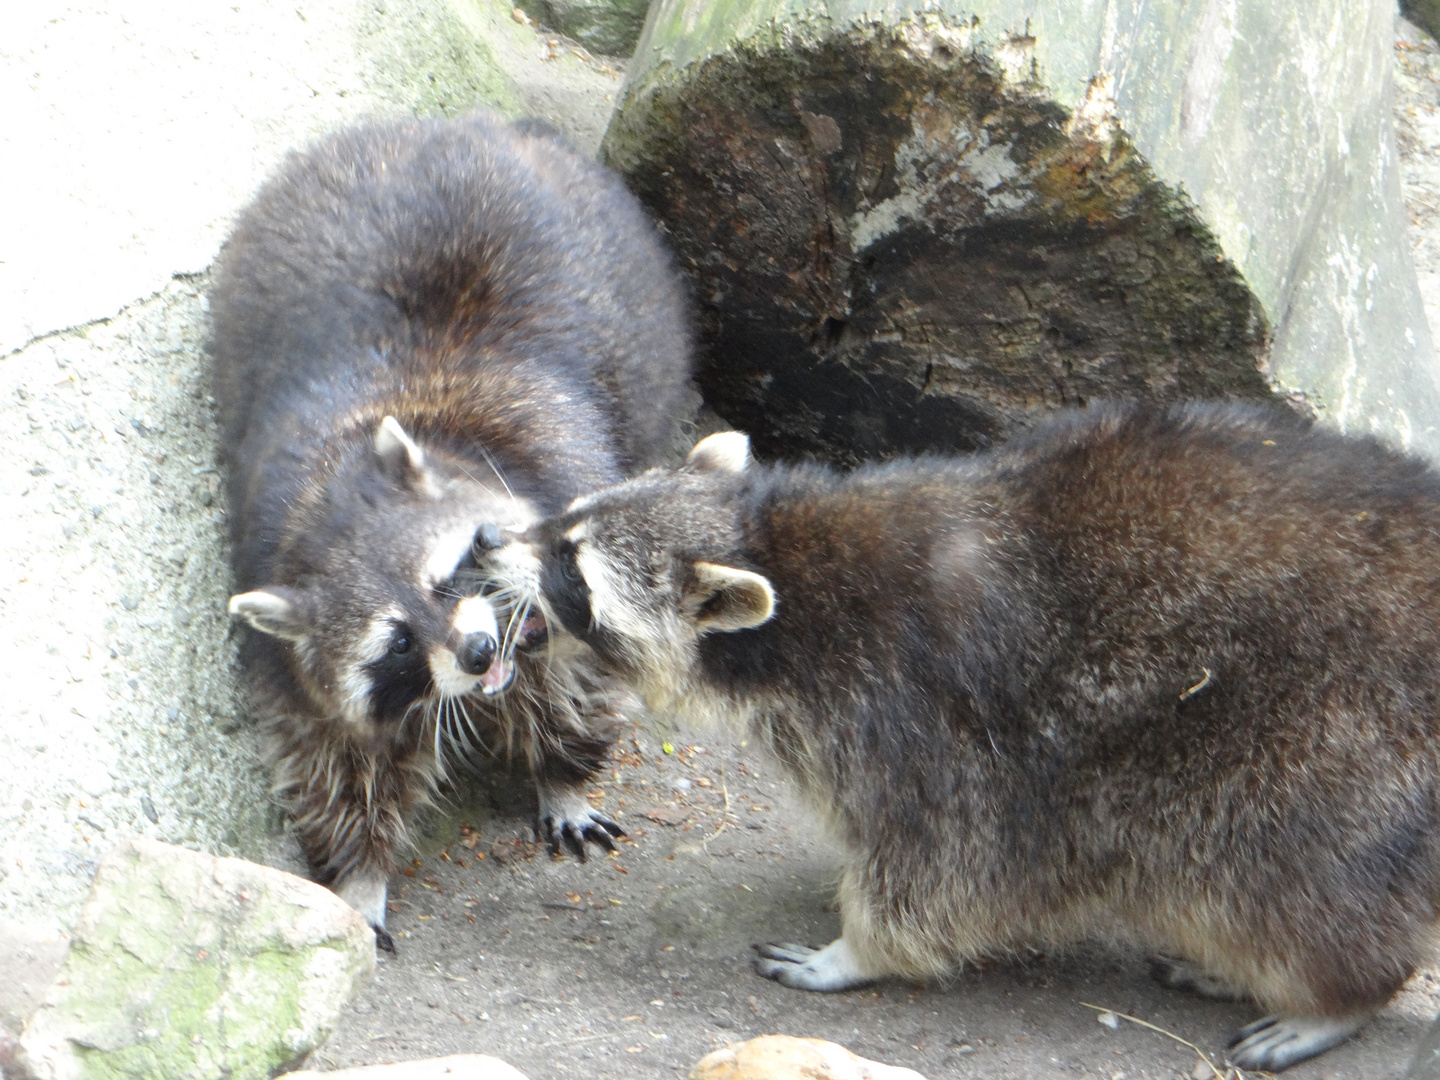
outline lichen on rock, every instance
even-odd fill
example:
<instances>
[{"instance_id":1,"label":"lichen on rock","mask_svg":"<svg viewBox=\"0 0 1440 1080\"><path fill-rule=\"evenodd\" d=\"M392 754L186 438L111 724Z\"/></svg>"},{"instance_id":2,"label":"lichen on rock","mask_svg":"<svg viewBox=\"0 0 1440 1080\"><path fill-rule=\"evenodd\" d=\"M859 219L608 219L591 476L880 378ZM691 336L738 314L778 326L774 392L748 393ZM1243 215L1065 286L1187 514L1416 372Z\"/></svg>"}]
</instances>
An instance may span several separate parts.
<instances>
[{"instance_id":1,"label":"lichen on rock","mask_svg":"<svg viewBox=\"0 0 1440 1080\"><path fill-rule=\"evenodd\" d=\"M103 861L60 972L20 1039L19 1064L36 1080L115 1077L187 1080L207 1077L266 1078L297 1064L329 1034L341 1009L375 969L373 933L358 914L323 887L279 871L234 859L214 857L151 841L131 840Z\"/></svg>"}]
</instances>

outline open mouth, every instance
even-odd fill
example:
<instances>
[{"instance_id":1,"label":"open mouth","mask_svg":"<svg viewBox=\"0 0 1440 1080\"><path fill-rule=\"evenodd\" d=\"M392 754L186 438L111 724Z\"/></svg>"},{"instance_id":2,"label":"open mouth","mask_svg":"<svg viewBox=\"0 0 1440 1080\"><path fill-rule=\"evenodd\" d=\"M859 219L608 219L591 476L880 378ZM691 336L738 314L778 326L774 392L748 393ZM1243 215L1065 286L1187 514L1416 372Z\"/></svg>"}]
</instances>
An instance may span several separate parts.
<instances>
[{"instance_id":1,"label":"open mouth","mask_svg":"<svg viewBox=\"0 0 1440 1080\"><path fill-rule=\"evenodd\" d=\"M504 655L496 658L483 674L480 680L480 687L483 694L489 696L500 694L509 687L514 680L516 671L513 659Z\"/></svg>"}]
</instances>

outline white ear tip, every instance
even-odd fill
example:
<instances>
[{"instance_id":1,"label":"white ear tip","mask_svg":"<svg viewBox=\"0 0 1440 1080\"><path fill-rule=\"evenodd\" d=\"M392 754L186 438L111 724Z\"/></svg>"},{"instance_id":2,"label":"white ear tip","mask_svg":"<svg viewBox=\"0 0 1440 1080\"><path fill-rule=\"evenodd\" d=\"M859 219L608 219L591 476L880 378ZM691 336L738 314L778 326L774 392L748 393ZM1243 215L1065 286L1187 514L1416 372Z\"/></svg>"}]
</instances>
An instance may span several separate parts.
<instances>
[{"instance_id":1,"label":"white ear tip","mask_svg":"<svg viewBox=\"0 0 1440 1080\"><path fill-rule=\"evenodd\" d=\"M382 459L393 459L403 454L410 467L417 471L424 467L424 455L422 450L393 415L387 415L382 420L376 432L374 443L375 449Z\"/></svg>"},{"instance_id":2,"label":"white ear tip","mask_svg":"<svg viewBox=\"0 0 1440 1080\"><path fill-rule=\"evenodd\" d=\"M273 616L287 614L291 609L290 603L283 598L265 590L258 590L245 593L232 595L228 602L228 611L231 616L239 616L249 618L253 616Z\"/></svg>"},{"instance_id":3,"label":"white ear tip","mask_svg":"<svg viewBox=\"0 0 1440 1080\"><path fill-rule=\"evenodd\" d=\"M742 472L750 462L750 445L748 437L742 432L732 430L715 433L699 441L692 449L686 459L686 464L704 471L722 471L736 473Z\"/></svg>"}]
</instances>

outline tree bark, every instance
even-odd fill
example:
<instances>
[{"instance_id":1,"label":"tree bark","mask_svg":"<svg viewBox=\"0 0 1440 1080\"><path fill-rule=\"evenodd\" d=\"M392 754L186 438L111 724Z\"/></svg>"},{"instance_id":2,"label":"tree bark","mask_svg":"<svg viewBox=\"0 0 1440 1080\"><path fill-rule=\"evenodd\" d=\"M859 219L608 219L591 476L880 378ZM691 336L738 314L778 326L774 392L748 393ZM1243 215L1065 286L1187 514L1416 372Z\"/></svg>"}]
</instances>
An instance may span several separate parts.
<instances>
[{"instance_id":1,"label":"tree bark","mask_svg":"<svg viewBox=\"0 0 1440 1080\"><path fill-rule=\"evenodd\" d=\"M601 147L668 229L692 280L705 344L700 384L710 403L769 455L815 454L841 462L927 449L981 447L1027 425L1040 413L1102 397L1284 399L1327 418L1431 449L1440 412L1429 338L1404 244L1385 102L1389 44L1377 2L1321 0L1300 13L1258 0L1214 0L1196 5L1066 2L901 3L660 0L633 59L625 92Z\"/></svg>"}]
</instances>

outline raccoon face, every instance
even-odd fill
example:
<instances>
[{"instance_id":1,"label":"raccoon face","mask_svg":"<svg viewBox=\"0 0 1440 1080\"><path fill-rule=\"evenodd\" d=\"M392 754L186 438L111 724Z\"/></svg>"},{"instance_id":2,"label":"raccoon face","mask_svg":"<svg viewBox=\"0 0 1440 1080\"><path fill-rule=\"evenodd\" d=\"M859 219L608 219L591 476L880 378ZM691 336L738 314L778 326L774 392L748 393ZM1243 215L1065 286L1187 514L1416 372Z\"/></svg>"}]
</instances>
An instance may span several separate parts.
<instances>
[{"instance_id":1,"label":"raccoon face","mask_svg":"<svg viewBox=\"0 0 1440 1080\"><path fill-rule=\"evenodd\" d=\"M275 562L280 582L231 597L229 611L257 630L286 642L305 690L325 712L363 729L391 730L417 707L448 699L499 694L515 676L513 650L501 647L505 635L476 560L483 549L500 544L500 525L523 526L536 517L529 505L475 479L462 463L451 463L438 454L433 462L391 416L381 423L369 460L332 480L319 504Z\"/></svg>"},{"instance_id":2,"label":"raccoon face","mask_svg":"<svg viewBox=\"0 0 1440 1080\"><path fill-rule=\"evenodd\" d=\"M724 432L701 440L678 471L653 470L635 479L576 501L565 513L515 534L509 543L480 557L486 573L527 606L537 606L552 630L577 636L636 686L654 707L683 694L701 636L759 626L772 616L776 601L769 581L760 574L724 562L740 546L741 528L728 498L748 461L748 439L738 432Z\"/></svg>"}]
</instances>

